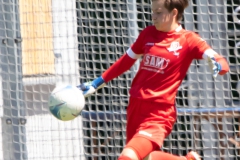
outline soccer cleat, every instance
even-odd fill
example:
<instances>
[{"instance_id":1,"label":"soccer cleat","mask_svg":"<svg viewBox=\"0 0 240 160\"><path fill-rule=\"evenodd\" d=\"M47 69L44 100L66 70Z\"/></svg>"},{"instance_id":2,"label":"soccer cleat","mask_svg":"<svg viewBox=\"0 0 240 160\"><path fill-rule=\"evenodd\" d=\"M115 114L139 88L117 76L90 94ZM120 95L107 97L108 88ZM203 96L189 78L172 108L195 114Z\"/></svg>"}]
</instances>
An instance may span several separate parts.
<instances>
[{"instance_id":1,"label":"soccer cleat","mask_svg":"<svg viewBox=\"0 0 240 160\"><path fill-rule=\"evenodd\" d=\"M192 151L190 152L186 155L186 159L189 160L201 160L201 159L197 152Z\"/></svg>"}]
</instances>

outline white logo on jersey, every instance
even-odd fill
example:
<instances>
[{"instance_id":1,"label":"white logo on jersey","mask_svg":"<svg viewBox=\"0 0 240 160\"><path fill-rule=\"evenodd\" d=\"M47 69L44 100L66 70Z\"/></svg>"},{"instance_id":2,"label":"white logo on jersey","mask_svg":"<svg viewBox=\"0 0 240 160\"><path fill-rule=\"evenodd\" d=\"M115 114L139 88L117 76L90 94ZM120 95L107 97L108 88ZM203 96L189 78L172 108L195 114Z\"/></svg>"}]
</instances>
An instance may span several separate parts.
<instances>
[{"instance_id":1,"label":"white logo on jersey","mask_svg":"<svg viewBox=\"0 0 240 160\"><path fill-rule=\"evenodd\" d=\"M168 59L167 59L160 57L155 56L147 54L144 56L143 63L144 61L144 66L148 66L163 70L164 69L167 67L170 60Z\"/></svg>"},{"instance_id":2,"label":"white logo on jersey","mask_svg":"<svg viewBox=\"0 0 240 160\"><path fill-rule=\"evenodd\" d=\"M145 131L139 131L139 134L146 135L144 136L152 137L152 134L149 133Z\"/></svg>"},{"instance_id":3,"label":"white logo on jersey","mask_svg":"<svg viewBox=\"0 0 240 160\"><path fill-rule=\"evenodd\" d=\"M151 43L149 42L144 45L150 46L154 46L154 43Z\"/></svg>"},{"instance_id":4,"label":"white logo on jersey","mask_svg":"<svg viewBox=\"0 0 240 160\"><path fill-rule=\"evenodd\" d=\"M174 52L174 55L179 56L179 52L176 52L181 49L182 49L182 46L180 46L179 42L172 42L170 46L170 48L167 48L169 52Z\"/></svg>"}]
</instances>

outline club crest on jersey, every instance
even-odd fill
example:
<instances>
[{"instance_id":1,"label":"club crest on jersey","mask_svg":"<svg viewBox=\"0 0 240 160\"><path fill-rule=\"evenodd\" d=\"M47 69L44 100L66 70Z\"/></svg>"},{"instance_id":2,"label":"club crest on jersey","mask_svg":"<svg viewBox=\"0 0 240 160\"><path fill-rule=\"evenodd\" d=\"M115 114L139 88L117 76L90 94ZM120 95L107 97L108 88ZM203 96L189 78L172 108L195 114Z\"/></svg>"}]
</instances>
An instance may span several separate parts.
<instances>
[{"instance_id":1,"label":"club crest on jersey","mask_svg":"<svg viewBox=\"0 0 240 160\"><path fill-rule=\"evenodd\" d=\"M176 52L181 49L182 49L182 45L181 47L179 42L172 42L169 48L167 48L169 52L174 52L174 53L175 56L179 56L179 52Z\"/></svg>"}]
</instances>

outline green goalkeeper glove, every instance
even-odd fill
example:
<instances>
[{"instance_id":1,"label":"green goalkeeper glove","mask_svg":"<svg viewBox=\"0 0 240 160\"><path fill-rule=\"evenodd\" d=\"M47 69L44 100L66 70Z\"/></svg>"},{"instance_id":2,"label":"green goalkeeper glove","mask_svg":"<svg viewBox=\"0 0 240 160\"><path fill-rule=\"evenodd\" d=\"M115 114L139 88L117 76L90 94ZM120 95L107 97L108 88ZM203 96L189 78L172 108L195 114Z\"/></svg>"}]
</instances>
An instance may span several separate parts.
<instances>
[{"instance_id":1,"label":"green goalkeeper glove","mask_svg":"<svg viewBox=\"0 0 240 160\"><path fill-rule=\"evenodd\" d=\"M218 74L222 69L221 64L216 61L214 57L208 57L208 64L212 72L214 78L216 78Z\"/></svg>"}]
</instances>

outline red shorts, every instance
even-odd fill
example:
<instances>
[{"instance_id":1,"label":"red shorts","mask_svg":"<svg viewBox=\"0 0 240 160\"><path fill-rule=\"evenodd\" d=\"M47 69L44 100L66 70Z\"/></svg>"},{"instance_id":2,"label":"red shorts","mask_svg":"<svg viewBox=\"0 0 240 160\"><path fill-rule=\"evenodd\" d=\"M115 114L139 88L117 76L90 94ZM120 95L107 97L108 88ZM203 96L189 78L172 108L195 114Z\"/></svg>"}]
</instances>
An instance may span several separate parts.
<instances>
[{"instance_id":1,"label":"red shorts","mask_svg":"<svg viewBox=\"0 0 240 160\"><path fill-rule=\"evenodd\" d=\"M177 116L176 117L177 113L175 105L168 104L164 104L148 101L131 97L129 101L129 104L127 110L127 128L126 132L127 136L127 143L134 137L143 137L150 140L151 141L156 143L159 147L159 149L162 145L164 140L171 132Z\"/></svg>"}]
</instances>

